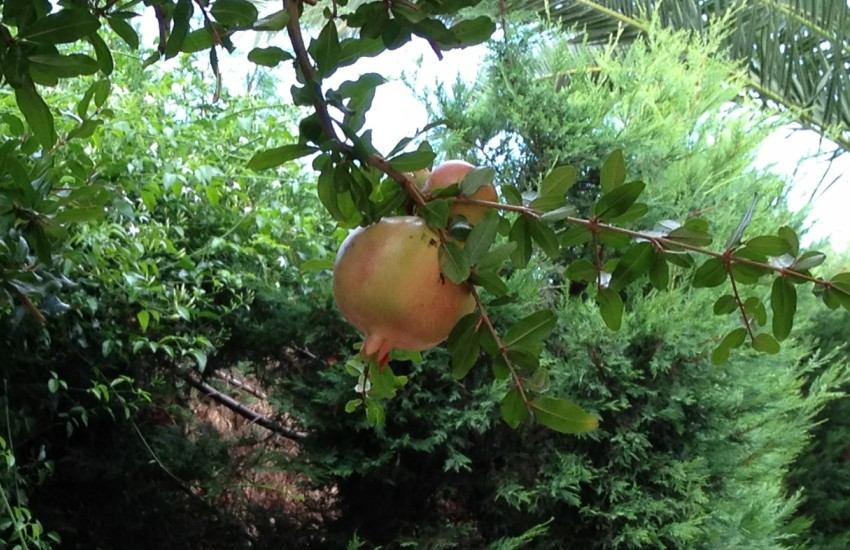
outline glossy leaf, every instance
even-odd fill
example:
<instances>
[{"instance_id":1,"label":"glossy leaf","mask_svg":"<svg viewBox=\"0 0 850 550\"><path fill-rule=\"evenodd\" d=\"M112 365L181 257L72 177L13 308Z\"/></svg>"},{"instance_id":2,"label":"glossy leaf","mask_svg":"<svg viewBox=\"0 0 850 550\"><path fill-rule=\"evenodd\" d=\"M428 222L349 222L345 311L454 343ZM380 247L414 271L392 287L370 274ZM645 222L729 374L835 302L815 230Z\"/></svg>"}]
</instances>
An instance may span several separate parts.
<instances>
[{"instance_id":1,"label":"glossy leaf","mask_svg":"<svg viewBox=\"0 0 850 550\"><path fill-rule=\"evenodd\" d=\"M724 282L727 276L726 269L722 262L717 258L709 258L698 268L694 275L693 282L693 286L697 288L708 288L718 286Z\"/></svg>"},{"instance_id":2,"label":"glossy leaf","mask_svg":"<svg viewBox=\"0 0 850 550\"><path fill-rule=\"evenodd\" d=\"M646 241L635 245L631 248L620 258L612 275L610 287L615 290L621 290L641 276L651 268L655 255L654 246Z\"/></svg>"},{"instance_id":3,"label":"glossy leaf","mask_svg":"<svg viewBox=\"0 0 850 550\"><path fill-rule=\"evenodd\" d=\"M293 56L288 52L278 47L270 47L262 48L258 47L252 49L248 54L248 60L256 64L268 67L276 67L280 62L293 59Z\"/></svg>"},{"instance_id":4,"label":"glossy leaf","mask_svg":"<svg viewBox=\"0 0 850 550\"><path fill-rule=\"evenodd\" d=\"M514 388L507 393L501 402L500 406L500 410L502 418L512 429L516 429L521 424L529 418L529 411L518 390Z\"/></svg>"},{"instance_id":5,"label":"glossy leaf","mask_svg":"<svg viewBox=\"0 0 850 550\"><path fill-rule=\"evenodd\" d=\"M621 149L616 149L605 160L600 171L600 181L603 193L608 193L624 183L626 174L625 159Z\"/></svg>"},{"instance_id":6,"label":"glossy leaf","mask_svg":"<svg viewBox=\"0 0 850 550\"><path fill-rule=\"evenodd\" d=\"M404 172L411 172L430 167L435 159L436 155L433 151L425 150L419 150L411 152L403 153L390 160L390 164L397 170Z\"/></svg>"},{"instance_id":7,"label":"glossy leaf","mask_svg":"<svg viewBox=\"0 0 850 550\"><path fill-rule=\"evenodd\" d=\"M566 195L569 190L577 181L577 172L575 167L567 165L554 168L541 182L538 197L532 202L530 206L535 209L544 212L564 208L566 200Z\"/></svg>"},{"instance_id":8,"label":"glossy leaf","mask_svg":"<svg viewBox=\"0 0 850 550\"><path fill-rule=\"evenodd\" d=\"M772 323L773 333L777 340L782 341L788 337L792 328L797 306L797 297L796 290L793 284L783 277L777 277L774 281L771 292L771 305L773 316Z\"/></svg>"},{"instance_id":9,"label":"glossy leaf","mask_svg":"<svg viewBox=\"0 0 850 550\"><path fill-rule=\"evenodd\" d=\"M764 353L771 354L777 354L780 350L780 345L774 337L767 333L761 333L756 336L753 342L753 348Z\"/></svg>"},{"instance_id":10,"label":"glossy leaf","mask_svg":"<svg viewBox=\"0 0 850 550\"><path fill-rule=\"evenodd\" d=\"M210 12L216 21L228 27L249 27L254 24L258 17L258 12L255 6L248 0L216 0L213 4Z\"/></svg>"},{"instance_id":11,"label":"glossy leaf","mask_svg":"<svg viewBox=\"0 0 850 550\"><path fill-rule=\"evenodd\" d=\"M601 197L594 207L594 214L601 219L609 219L614 218L623 214L633 205L645 188L644 182L632 182L617 187L612 190Z\"/></svg>"},{"instance_id":12,"label":"glossy leaf","mask_svg":"<svg viewBox=\"0 0 850 550\"><path fill-rule=\"evenodd\" d=\"M480 187L492 184L495 176L495 170L490 167L477 167L467 173L460 184L461 193L467 196L473 195Z\"/></svg>"},{"instance_id":13,"label":"glossy leaf","mask_svg":"<svg viewBox=\"0 0 850 550\"><path fill-rule=\"evenodd\" d=\"M582 433L594 430L598 427L599 420L576 404L570 401L546 396L541 396L530 403L531 407L537 420L540 424L558 432L570 434Z\"/></svg>"},{"instance_id":14,"label":"glossy leaf","mask_svg":"<svg viewBox=\"0 0 850 550\"><path fill-rule=\"evenodd\" d=\"M618 292L610 288L603 287L598 289L597 298L597 302L603 320L610 330L617 331L620 329L624 310L624 304Z\"/></svg>"},{"instance_id":15,"label":"glossy leaf","mask_svg":"<svg viewBox=\"0 0 850 550\"><path fill-rule=\"evenodd\" d=\"M317 149L313 147L301 144L292 144L257 152L248 162L247 167L256 170L262 170L275 167L298 158L305 156L317 151Z\"/></svg>"},{"instance_id":16,"label":"glossy leaf","mask_svg":"<svg viewBox=\"0 0 850 550\"><path fill-rule=\"evenodd\" d=\"M98 30L100 26L98 19L85 10L71 9L64 9L37 20L22 33L22 37L30 41L51 44L58 44L75 42Z\"/></svg>"},{"instance_id":17,"label":"glossy leaf","mask_svg":"<svg viewBox=\"0 0 850 550\"><path fill-rule=\"evenodd\" d=\"M489 249L496 237L500 218L497 212L493 210L489 210L481 220L471 230L465 242L464 248L472 264L477 264L479 259L484 256Z\"/></svg>"},{"instance_id":18,"label":"glossy leaf","mask_svg":"<svg viewBox=\"0 0 850 550\"><path fill-rule=\"evenodd\" d=\"M510 348L534 349L546 339L554 328L557 322L557 318L553 311L547 309L539 311L527 316L513 325L507 332L503 338L504 345Z\"/></svg>"}]
</instances>

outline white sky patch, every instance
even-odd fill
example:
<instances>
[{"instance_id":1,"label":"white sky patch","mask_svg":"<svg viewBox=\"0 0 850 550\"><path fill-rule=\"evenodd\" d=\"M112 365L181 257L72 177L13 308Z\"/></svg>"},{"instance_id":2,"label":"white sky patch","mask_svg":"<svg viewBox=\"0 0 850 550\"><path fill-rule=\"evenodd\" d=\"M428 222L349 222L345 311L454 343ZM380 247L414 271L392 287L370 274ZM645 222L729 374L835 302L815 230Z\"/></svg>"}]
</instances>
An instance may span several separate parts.
<instances>
[{"instance_id":1,"label":"white sky patch","mask_svg":"<svg viewBox=\"0 0 850 550\"><path fill-rule=\"evenodd\" d=\"M378 87L372 108L367 116L365 128L373 130L373 143L379 151L386 153L402 138L412 136L429 122L426 110L414 93L402 79L402 74L417 90L434 89L439 81L449 86L459 76L467 82L474 80L483 64L487 49L484 45L443 52L444 59L439 60L425 40L415 38L400 49L385 52L374 58L362 58L355 65L343 68L326 81L327 86L333 87L369 72L381 73L389 82ZM775 132L761 145L755 164L756 168L769 170L786 180L789 184L788 205L794 212L808 207L807 223L809 232L802 239L804 245L823 239L828 240L836 253L850 253L850 153L845 152L830 163L820 152L835 150L835 145L828 141L822 142L819 134L790 125ZM219 61L224 86L233 93L244 93L247 78L255 69L255 65L247 61L246 55L253 47L273 45L292 50L284 33L240 33L233 38L237 51L232 56L220 48ZM284 62L272 71L279 82L280 97L285 101L290 99L290 87L296 82L291 62ZM153 48L157 35L156 19L147 10L141 20L142 45ZM201 52L195 57L202 68L209 70L208 57ZM159 64L166 69L176 67L175 59Z\"/></svg>"}]
</instances>

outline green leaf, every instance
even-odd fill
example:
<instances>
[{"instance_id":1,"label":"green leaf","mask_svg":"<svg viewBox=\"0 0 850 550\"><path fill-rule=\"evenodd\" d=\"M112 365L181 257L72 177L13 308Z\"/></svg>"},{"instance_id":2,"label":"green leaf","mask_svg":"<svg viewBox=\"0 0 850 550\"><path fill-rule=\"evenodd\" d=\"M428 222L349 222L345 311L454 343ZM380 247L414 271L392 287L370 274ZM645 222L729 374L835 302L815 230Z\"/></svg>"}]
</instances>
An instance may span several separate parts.
<instances>
[{"instance_id":1,"label":"green leaf","mask_svg":"<svg viewBox=\"0 0 850 550\"><path fill-rule=\"evenodd\" d=\"M767 320L767 312L760 298L754 296L747 298L744 302L744 310L753 318L754 318L759 325L765 325Z\"/></svg>"},{"instance_id":2,"label":"green leaf","mask_svg":"<svg viewBox=\"0 0 850 550\"><path fill-rule=\"evenodd\" d=\"M57 139L53 117L47 105L35 89L34 85L30 82L25 84L21 87L15 88L15 95L17 104L20 110L39 142L45 150L49 149L53 146Z\"/></svg>"},{"instance_id":3,"label":"green leaf","mask_svg":"<svg viewBox=\"0 0 850 550\"><path fill-rule=\"evenodd\" d=\"M484 288L495 295L500 297L508 294L509 290L506 284L496 272L490 271L478 271L473 273L470 279L473 284L480 286Z\"/></svg>"},{"instance_id":4,"label":"green leaf","mask_svg":"<svg viewBox=\"0 0 850 550\"><path fill-rule=\"evenodd\" d=\"M344 409L346 413L352 413L363 404L363 400L359 398L355 398L357 399L352 399L346 402Z\"/></svg>"},{"instance_id":5,"label":"green leaf","mask_svg":"<svg viewBox=\"0 0 850 550\"><path fill-rule=\"evenodd\" d=\"M325 25L317 38L311 42L309 50L311 55L315 60L319 69L319 72L322 77L328 76L336 70L340 59L341 51L335 20L329 20Z\"/></svg>"},{"instance_id":6,"label":"green leaf","mask_svg":"<svg viewBox=\"0 0 850 550\"><path fill-rule=\"evenodd\" d=\"M248 0L216 0L210 11L216 21L228 27L251 27L258 18L258 12L255 6Z\"/></svg>"},{"instance_id":7,"label":"green leaf","mask_svg":"<svg viewBox=\"0 0 850 550\"><path fill-rule=\"evenodd\" d=\"M517 268L524 268L530 259L532 251L531 233L528 224L528 219L524 216L520 216L514 223L509 234L509 240L517 245L512 255L512 261Z\"/></svg>"},{"instance_id":8,"label":"green leaf","mask_svg":"<svg viewBox=\"0 0 850 550\"><path fill-rule=\"evenodd\" d=\"M142 310L137 313L137 319L142 332L146 332L149 325L150 317L150 313L146 310Z\"/></svg>"},{"instance_id":9,"label":"green leaf","mask_svg":"<svg viewBox=\"0 0 850 550\"><path fill-rule=\"evenodd\" d=\"M616 149L606 159L600 171L600 182L602 187L603 193L609 193L624 183L626 172L624 156L622 150Z\"/></svg>"},{"instance_id":10,"label":"green leaf","mask_svg":"<svg viewBox=\"0 0 850 550\"><path fill-rule=\"evenodd\" d=\"M439 259L442 272L448 279L457 284L459 284L469 278L470 272L470 263L464 251L457 243L449 241L442 244L440 248Z\"/></svg>"},{"instance_id":11,"label":"green leaf","mask_svg":"<svg viewBox=\"0 0 850 550\"><path fill-rule=\"evenodd\" d=\"M773 314L772 325L773 333L777 340L782 341L788 337L792 328L797 306L797 296L795 287L791 282L782 277L777 277L772 285L771 296L771 306Z\"/></svg>"},{"instance_id":12,"label":"green leaf","mask_svg":"<svg viewBox=\"0 0 850 550\"><path fill-rule=\"evenodd\" d=\"M21 37L32 42L55 44L75 42L98 30L100 26L98 19L85 10L71 9L64 9L37 20L22 33Z\"/></svg>"},{"instance_id":13,"label":"green leaf","mask_svg":"<svg viewBox=\"0 0 850 550\"><path fill-rule=\"evenodd\" d=\"M251 50L248 54L248 60L256 64L268 67L276 67L280 62L293 59L293 55L278 47L267 47L263 48L257 47Z\"/></svg>"},{"instance_id":14,"label":"green leaf","mask_svg":"<svg viewBox=\"0 0 850 550\"><path fill-rule=\"evenodd\" d=\"M666 290L669 283L669 266L667 262L666 255L663 253L655 252L649 275L650 281L654 288L661 290Z\"/></svg>"},{"instance_id":15,"label":"green leaf","mask_svg":"<svg viewBox=\"0 0 850 550\"><path fill-rule=\"evenodd\" d=\"M253 27L253 30L260 31L280 31L287 27L289 20L289 13L285 10L281 10L257 20Z\"/></svg>"},{"instance_id":16,"label":"green leaf","mask_svg":"<svg viewBox=\"0 0 850 550\"><path fill-rule=\"evenodd\" d=\"M579 245L590 241L592 236L590 231L585 227L576 225L566 230L561 237L561 242L562 246L566 247Z\"/></svg>"},{"instance_id":17,"label":"green leaf","mask_svg":"<svg viewBox=\"0 0 850 550\"><path fill-rule=\"evenodd\" d=\"M571 401L545 396L541 396L530 403L531 407L538 422L549 428L562 433L573 434L587 432L597 429L599 420Z\"/></svg>"},{"instance_id":18,"label":"green leaf","mask_svg":"<svg viewBox=\"0 0 850 550\"><path fill-rule=\"evenodd\" d=\"M299 268L302 273L314 273L333 269L334 261L329 258L310 258L302 263Z\"/></svg>"},{"instance_id":19,"label":"green leaf","mask_svg":"<svg viewBox=\"0 0 850 550\"><path fill-rule=\"evenodd\" d=\"M527 350L534 350L546 339L554 328L557 322L557 316L550 310L541 310L530 315L517 322L508 330L503 339L503 344L509 348L519 348Z\"/></svg>"},{"instance_id":20,"label":"green leaf","mask_svg":"<svg viewBox=\"0 0 850 550\"><path fill-rule=\"evenodd\" d=\"M28 58L31 63L31 69L36 68L47 73L59 78L69 78L84 75L90 75L96 73L99 67L98 62L87 55L79 54L64 55L54 54L42 54L38 55L33 55Z\"/></svg>"},{"instance_id":21,"label":"green leaf","mask_svg":"<svg viewBox=\"0 0 850 550\"><path fill-rule=\"evenodd\" d=\"M248 162L247 167L258 171L278 166L290 161L310 154L317 151L315 147L299 144L290 144L279 147L258 152Z\"/></svg>"},{"instance_id":22,"label":"green leaf","mask_svg":"<svg viewBox=\"0 0 850 550\"><path fill-rule=\"evenodd\" d=\"M731 349L739 347L742 345L746 338L747 332L745 328L741 327L733 330L725 336L719 345L713 351L711 355L711 362L716 365L722 364L728 361Z\"/></svg>"},{"instance_id":23,"label":"green leaf","mask_svg":"<svg viewBox=\"0 0 850 550\"><path fill-rule=\"evenodd\" d=\"M544 252L550 258L556 261L560 259L560 243L553 229L538 220L532 219L527 219L527 225L532 238Z\"/></svg>"},{"instance_id":24,"label":"green leaf","mask_svg":"<svg viewBox=\"0 0 850 550\"><path fill-rule=\"evenodd\" d=\"M445 228L448 223L450 214L450 206L447 200L436 200L427 202L425 206L419 209L419 213L426 221L429 226L439 229Z\"/></svg>"},{"instance_id":25,"label":"green leaf","mask_svg":"<svg viewBox=\"0 0 850 550\"><path fill-rule=\"evenodd\" d=\"M768 256L777 257L790 252L790 248L788 242L784 239L777 236L766 235L753 238L747 241L746 246L754 252Z\"/></svg>"},{"instance_id":26,"label":"green leaf","mask_svg":"<svg viewBox=\"0 0 850 550\"><path fill-rule=\"evenodd\" d=\"M588 259L579 259L572 262L567 268L565 272L566 275L570 280L582 282L592 282L596 280L598 274L595 266Z\"/></svg>"},{"instance_id":27,"label":"green leaf","mask_svg":"<svg viewBox=\"0 0 850 550\"><path fill-rule=\"evenodd\" d=\"M756 336L752 344L753 348L761 352L769 354L777 354L780 350L780 345L774 337L767 333L761 333Z\"/></svg>"},{"instance_id":28,"label":"green leaf","mask_svg":"<svg viewBox=\"0 0 850 550\"><path fill-rule=\"evenodd\" d=\"M189 29L190 21L194 11L192 0L177 0L172 16L173 22L172 29L167 41L165 49L165 55L166 59L172 58L180 52L184 41L189 33Z\"/></svg>"},{"instance_id":29,"label":"green leaf","mask_svg":"<svg viewBox=\"0 0 850 550\"><path fill-rule=\"evenodd\" d=\"M481 187L492 184L495 176L495 169L488 167L476 167L468 172L460 184L461 193L467 196L471 196Z\"/></svg>"},{"instance_id":30,"label":"green leaf","mask_svg":"<svg viewBox=\"0 0 850 550\"><path fill-rule=\"evenodd\" d=\"M470 19L464 19L452 26L449 30L453 34L459 45L464 47L479 44L488 40L495 30L495 23L488 16L480 16Z\"/></svg>"},{"instance_id":31,"label":"green leaf","mask_svg":"<svg viewBox=\"0 0 850 550\"><path fill-rule=\"evenodd\" d=\"M512 429L516 429L521 424L529 418L529 411L520 394L517 388L514 388L507 393L501 402L500 406L500 410L502 418Z\"/></svg>"},{"instance_id":32,"label":"green leaf","mask_svg":"<svg viewBox=\"0 0 850 550\"><path fill-rule=\"evenodd\" d=\"M465 377L476 363L480 353L480 345L474 322L455 340L456 344L450 349L451 355L451 360L452 376L456 379L461 379ZM477 315L474 321L477 322Z\"/></svg>"},{"instance_id":33,"label":"green leaf","mask_svg":"<svg viewBox=\"0 0 850 550\"><path fill-rule=\"evenodd\" d=\"M437 155L432 151L426 150L418 150L410 152L403 153L389 160L392 167L399 171L406 172L411 172L430 167Z\"/></svg>"},{"instance_id":34,"label":"green leaf","mask_svg":"<svg viewBox=\"0 0 850 550\"><path fill-rule=\"evenodd\" d=\"M507 259L510 258L516 247L516 243L509 242L497 246L489 250L478 262L478 269L482 271L489 270L499 270Z\"/></svg>"},{"instance_id":35,"label":"green leaf","mask_svg":"<svg viewBox=\"0 0 850 550\"><path fill-rule=\"evenodd\" d=\"M181 51L185 53L194 53L212 48L214 44L214 40L213 36L207 28L200 28L190 32L184 40L181 47Z\"/></svg>"},{"instance_id":36,"label":"green leaf","mask_svg":"<svg viewBox=\"0 0 850 550\"><path fill-rule=\"evenodd\" d=\"M139 46L139 39L138 35L132 26L125 20L119 17L107 17L107 22L110 27L132 50L137 50Z\"/></svg>"},{"instance_id":37,"label":"green leaf","mask_svg":"<svg viewBox=\"0 0 850 550\"><path fill-rule=\"evenodd\" d=\"M631 182L617 187L612 190L601 197L594 207L594 214L601 219L608 219L615 218L627 212L641 194L645 187L644 182Z\"/></svg>"},{"instance_id":38,"label":"green leaf","mask_svg":"<svg viewBox=\"0 0 850 550\"><path fill-rule=\"evenodd\" d=\"M787 226L783 226L778 230L778 234L782 239L786 241L791 255L796 256L799 252L799 239L797 235L793 229Z\"/></svg>"},{"instance_id":39,"label":"green leaf","mask_svg":"<svg viewBox=\"0 0 850 550\"><path fill-rule=\"evenodd\" d=\"M614 331L618 331L621 326L624 309L624 304L618 292L610 288L598 288L597 301L603 320L610 330Z\"/></svg>"},{"instance_id":40,"label":"green leaf","mask_svg":"<svg viewBox=\"0 0 850 550\"><path fill-rule=\"evenodd\" d=\"M666 235L666 238L687 245L704 247L710 245L713 239L708 233L703 230L698 229L694 227L690 227L686 224L671 231Z\"/></svg>"},{"instance_id":41,"label":"green leaf","mask_svg":"<svg viewBox=\"0 0 850 550\"><path fill-rule=\"evenodd\" d=\"M726 280L727 275L725 267L719 258L709 258L699 267L694 275L692 284L696 288L709 288L718 286Z\"/></svg>"},{"instance_id":42,"label":"green leaf","mask_svg":"<svg viewBox=\"0 0 850 550\"><path fill-rule=\"evenodd\" d=\"M377 399L390 399L396 395L396 378L390 366L386 365L382 368L371 365L369 371L369 379L371 383L371 387L368 393L370 398Z\"/></svg>"},{"instance_id":43,"label":"green leaf","mask_svg":"<svg viewBox=\"0 0 850 550\"><path fill-rule=\"evenodd\" d=\"M500 217L497 212L493 210L489 210L479 222L471 230L465 242L464 248L469 258L470 263L474 265L486 254L495 239L497 233Z\"/></svg>"},{"instance_id":44,"label":"green leaf","mask_svg":"<svg viewBox=\"0 0 850 550\"><path fill-rule=\"evenodd\" d=\"M610 287L615 290L621 290L648 271L652 265L655 257L655 253L654 246L647 242L642 242L637 244L632 247L620 258L612 275Z\"/></svg>"},{"instance_id":45,"label":"green leaf","mask_svg":"<svg viewBox=\"0 0 850 550\"><path fill-rule=\"evenodd\" d=\"M111 75L114 69L114 61L110 49L101 37L97 33L92 33L86 38L92 45L96 55L97 63L102 73L106 76Z\"/></svg>"},{"instance_id":46,"label":"green leaf","mask_svg":"<svg viewBox=\"0 0 850 550\"><path fill-rule=\"evenodd\" d=\"M566 201L566 195L569 190L577 181L577 170L572 166L567 165L554 168L544 179L541 183L538 197L531 203L531 207L537 210L545 212L557 209L562 210ZM567 213L565 217L571 215Z\"/></svg>"},{"instance_id":47,"label":"green leaf","mask_svg":"<svg viewBox=\"0 0 850 550\"><path fill-rule=\"evenodd\" d=\"M733 295L726 294L717 299L713 307L713 311L715 315L723 315L732 313L738 308L737 303Z\"/></svg>"},{"instance_id":48,"label":"green leaf","mask_svg":"<svg viewBox=\"0 0 850 550\"><path fill-rule=\"evenodd\" d=\"M386 413L384 408L377 400L369 399L366 403L366 415L368 424L376 428L384 427L386 420Z\"/></svg>"},{"instance_id":49,"label":"green leaf","mask_svg":"<svg viewBox=\"0 0 850 550\"><path fill-rule=\"evenodd\" d=\"M735 230L726 243L725 249L729 250L736 247L739 244L744 233L751 222L757 202L757 196L753 196L753 200Z\"/></svg>"}]
</instances>

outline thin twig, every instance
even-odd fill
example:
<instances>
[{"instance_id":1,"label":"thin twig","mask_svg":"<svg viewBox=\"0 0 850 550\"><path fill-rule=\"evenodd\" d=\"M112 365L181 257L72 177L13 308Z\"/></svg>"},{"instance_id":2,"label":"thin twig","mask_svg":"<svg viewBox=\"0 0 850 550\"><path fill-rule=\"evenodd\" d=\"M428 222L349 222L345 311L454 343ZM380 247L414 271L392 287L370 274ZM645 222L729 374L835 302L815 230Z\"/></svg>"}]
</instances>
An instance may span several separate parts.
<instances>
[{"instance_id":1,"label":"thin twig","mask_svg":"<svg viewBox=\"0 0 850 550\"><path fill-rule=\"evenodd\" d=\"M202 381L197 380L190 375L182 377L193 387L220 404L223 405L241 416L262 427L286 438L296 441L301 441L307 437L306 433L289 429L282 426L245 406L234 399L220 392Z\"/></svg>"},{"instance_id":2,"label":"thin twig","mask_svg":"<svg viewBox=\"0 0 850 550\"><path fill-rule=\"evenodd\" d=\"M474 285L469 285L471 293L477 305L481 318L494 339L499 349L501 355L510 373L514 385L527 409L531 410L531 403L525 391L523 380L516 370L507 354L507 348L496 330L478 293Z\"/></svg>"},{"instance_id":3,"label":"thin twig","mask_svg":"<svg viewBox=\"0 0 850 550\"><path fill-rule=\"evenodd\" d=\"M755 340L755 336L753 332L750 320L746 312L746 310L739 293L735 279L731 271L731 267L727 265L727 272L733 291L733 295L741 314L743 323L753 343Z\"/></svg>"},{"instance_id":4,"label":"thin twig","mask_svg":"<svg viewBox=\"0 0 850 550\"><path fill-rule=\"evenodd\" d=\"M312 87L313 104L323 132L327 138L336 142L349 154L353 152L351 148L342 142L337 135L327 104L323 97L317 73L310 60L304 41L300 26L299 0L289 0L284 2L285 8L289 14L287 29L297 62L306 81L306 85ZM424 206L427 202L413 179L392 167L390 163L380 155L374 154L364 159L367 163L389 176L403 187L405 191L418 206Z\"/></svg>"}]
</instances>

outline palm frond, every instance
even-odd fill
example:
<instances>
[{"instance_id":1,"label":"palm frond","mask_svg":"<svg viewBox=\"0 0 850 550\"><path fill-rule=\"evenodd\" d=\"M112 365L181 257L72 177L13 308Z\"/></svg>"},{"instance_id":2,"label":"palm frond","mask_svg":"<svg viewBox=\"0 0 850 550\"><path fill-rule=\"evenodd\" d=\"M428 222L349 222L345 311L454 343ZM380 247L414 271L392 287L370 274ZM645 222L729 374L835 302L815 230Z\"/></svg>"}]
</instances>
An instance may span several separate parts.
<instances>
[{"instance_id":1,"label":"palm frond","mask_svg":"<svg viewBox=\"0 0 850 550\"><path fill-rule=\"evenodd\" d=\"M646 32L653 18L668 27L708 33L713 25L726 25L725 43L730 56L741 61L748 71L748 87L766 102L774 103L786 109L802 123L834 141L843 149L850 151L850 4L845 0L559 0L519 0L513 5L534 9L580 32L580 39L592 43L605 43L618 33L620 42L627 42Z\"/></svg>"}]
</instances>

